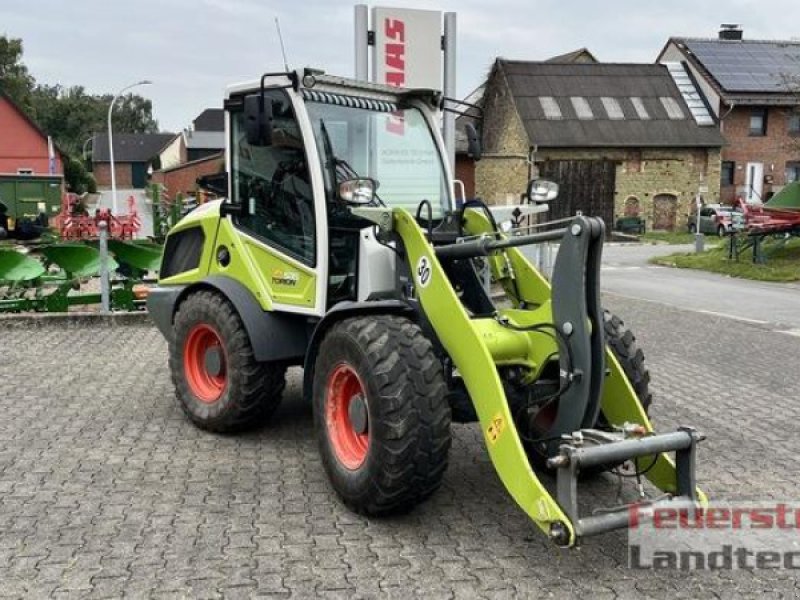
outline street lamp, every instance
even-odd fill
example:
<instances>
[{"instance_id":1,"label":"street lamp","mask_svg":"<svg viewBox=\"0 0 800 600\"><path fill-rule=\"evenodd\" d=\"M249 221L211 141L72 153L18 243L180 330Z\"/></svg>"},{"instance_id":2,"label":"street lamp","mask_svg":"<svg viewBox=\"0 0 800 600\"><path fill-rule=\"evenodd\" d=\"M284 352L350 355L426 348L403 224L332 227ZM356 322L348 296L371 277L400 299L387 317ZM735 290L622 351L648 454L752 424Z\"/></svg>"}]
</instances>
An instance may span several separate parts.
<instances>
[{"instance_id":1,"label":"street lamp","mask_svg":"<svg viewBox=\"0 0 800 600\"><path fill-rule=\"evenodd\" d=\"M111 175L112 197L112 214L117 214L117 209L116 180L115 173L112 124L112 113L114 105L120 96L126 91L132 88L142 85L150 85L153 81L143 80L127 86L121 89L113 98L109 107L108 114L108 139Z\"/></svg>"}]
</instances>

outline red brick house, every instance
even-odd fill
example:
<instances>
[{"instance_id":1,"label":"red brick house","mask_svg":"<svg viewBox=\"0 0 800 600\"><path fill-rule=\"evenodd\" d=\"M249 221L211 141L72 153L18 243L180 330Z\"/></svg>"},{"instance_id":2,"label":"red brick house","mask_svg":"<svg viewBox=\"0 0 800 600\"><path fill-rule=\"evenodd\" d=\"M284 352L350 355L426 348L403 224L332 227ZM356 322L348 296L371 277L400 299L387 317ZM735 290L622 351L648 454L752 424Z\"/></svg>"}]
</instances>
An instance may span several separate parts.
<instances>
[{"instance_id":1,"label":"red brick house","mask_svg":"<svg viewBox=\"0 0 800 600\"><path fill-rule=\"evenodd\" d=\"M48 175L50 172L47 135L12 102L10 98L0 91L0 174L27 175ZM60 151L55 147L55 175L63 175L63 159Z\"/></svg>"},{"instance_id":2,"label":"red brick house","mask_svg":"<svg viewBox=\"0 0 800 600\"><path fill-rule=\"evenodd\" d=\"M721 200L730 203L737 195L751 202L766 200L787 183L800 179L800 42L775 40L769 41L743 39L743 31L734 25L723 25L717 39L671 37L657 58L660 63L684 63L702 93L702 100L712 113L727 143L722 151Z\"/></svg>"},{"instance_id":3,"label":"red brick house","mask_svg":"<svg viewBox=\"0 0 800 600\"><path fill-rule=\"evenodd\" d=\"M173 167L153 172L151 179L152 183L160 183L166 187L166 195L173 200L179 193L185 197L197 193L197 180L201 177L217 174L225 170L224 152L196 160Z\"/></svg>"}]
</instances>

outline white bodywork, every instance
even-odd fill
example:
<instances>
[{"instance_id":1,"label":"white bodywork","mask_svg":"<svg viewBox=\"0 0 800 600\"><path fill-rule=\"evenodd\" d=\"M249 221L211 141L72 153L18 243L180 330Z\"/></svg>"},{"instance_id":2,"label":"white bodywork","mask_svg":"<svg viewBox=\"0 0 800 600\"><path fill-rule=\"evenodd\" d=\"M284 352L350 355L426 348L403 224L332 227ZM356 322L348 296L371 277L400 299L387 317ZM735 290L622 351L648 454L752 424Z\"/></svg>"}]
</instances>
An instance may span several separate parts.
<instances>
[{"instance_id":1,"label":"white bodywork","mask_svg":"<svg viewBox=\"0 0 800 600\"><path fill-rule=\"evenodd\" d=\"M258 241L273 254L302 270L316 275L316 296L314 306L309 308L274 303L275 310L323 317L326 312L329 265L329 235L324 180L312 125L301 93L292 89L290 79L285 73L265 78L264 89L279 87L285 89L291 101L304 140L312 142L304 144L313 189L316 229L316 249L317 263L313 268L302 264L278 249ZM396 256L393 251L377 242L374 237L373 227L361 231L359 243L357 299L364 300L371 294L392 291L395 287ZM352 94L371 99L394 103L398 101L399 88L324 75L315 75L313 85L314 91ZM418 107L432 133L440 157L445 157L446 153L438 122L438 112L420 100L411 100L409 104ZM225 100L236 94L259 91L261 86L260 79L230 86L226 90ZM226 110L225 116L226 138L226 170L232 174L230 143L231 128L230 116ZM442 159L442 165L447 181L454 181L448 161ZM450 210L455 208L451 186L449 197ZM233 180L229 178L229 197L233 197L232 190ZM303 81L303 72L297 72L298 81ZM301 84L299 88L308 87Z\"/></svg>"}]
</instances>

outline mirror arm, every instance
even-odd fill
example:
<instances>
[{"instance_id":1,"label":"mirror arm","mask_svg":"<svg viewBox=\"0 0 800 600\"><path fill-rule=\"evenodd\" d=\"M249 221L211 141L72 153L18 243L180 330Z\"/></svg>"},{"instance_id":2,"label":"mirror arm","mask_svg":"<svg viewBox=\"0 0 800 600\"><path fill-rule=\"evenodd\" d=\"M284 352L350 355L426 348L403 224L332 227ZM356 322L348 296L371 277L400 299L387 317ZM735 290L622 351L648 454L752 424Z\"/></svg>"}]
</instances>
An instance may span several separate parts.
<instances>
[{"instance_id":1,"label":"mirror arm","mask_svg":"<svg viewBox=\"0 0 800 600\"><path fill-rule=\"evenodd\" d=\"M245 212L243 204L233 204L230 200L226 200L221 203L220 208L220 214L222 218L229 215L242 216Z\"/></svg>"}]
</instances>

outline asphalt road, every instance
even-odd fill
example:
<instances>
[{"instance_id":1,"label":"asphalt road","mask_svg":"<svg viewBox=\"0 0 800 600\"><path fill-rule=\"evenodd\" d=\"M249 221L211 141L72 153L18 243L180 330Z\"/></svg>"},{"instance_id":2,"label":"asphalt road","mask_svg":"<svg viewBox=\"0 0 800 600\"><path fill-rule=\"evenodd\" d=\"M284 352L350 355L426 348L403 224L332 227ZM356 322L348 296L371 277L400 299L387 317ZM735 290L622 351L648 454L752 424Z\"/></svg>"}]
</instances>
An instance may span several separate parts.
<instances>
[{"instance_id":1,"label":"asphalt road","mask_svg":"<svg viewBox=\"0 0 800 600\"><path fill-rule=\"evenodd\" d=\"M693 246L646 245L630 244L607 244L604 249L601 282L603 291L626 297L642 299L696 311L712 316L722 316L751 323L770 330L800 335L800 285L749 281L698 271L657 266L648 264L648 259L654 256L691 251Z\"/></svg>"},{"instance_id":2,"label":"asphalt road","mask_svg":"<svg viewBox=\"0 0 800 600\"><path fill-rule=\"evenodd\" d=\"M617 532L587 540L580 549L559 550L543 537L503 490L487 457L479 429L473 425L454 425L450 464L441 489L423 505L405 516L371 520L349 513L330 489L316 451L310 410L301 400L298 371L292 371L285 400L271 425L258 432L235 436L211 435L191 426L176 405L167 368L165 343L152 326L14 325L0 321L0 412L0 597L51 598L241 598L264 597L407 598L543 597L566 598L795 598L800 592L795 574L784 570L696 572L630 570L627 566L625 533ZM626 319L647 351L656 400L651 413L660 431L693 424L708 434L698 456L698 481L713 499L796 498L798 477L800 389L796 371L785 367L800 363L800 338L779 335L750 324L609 294L606 306ZM591 507L615 504L616 480L604 476L579 487Z\"/></svg>"}]
</instances>

